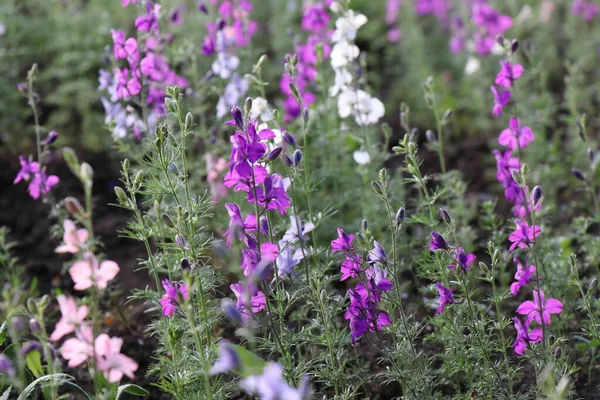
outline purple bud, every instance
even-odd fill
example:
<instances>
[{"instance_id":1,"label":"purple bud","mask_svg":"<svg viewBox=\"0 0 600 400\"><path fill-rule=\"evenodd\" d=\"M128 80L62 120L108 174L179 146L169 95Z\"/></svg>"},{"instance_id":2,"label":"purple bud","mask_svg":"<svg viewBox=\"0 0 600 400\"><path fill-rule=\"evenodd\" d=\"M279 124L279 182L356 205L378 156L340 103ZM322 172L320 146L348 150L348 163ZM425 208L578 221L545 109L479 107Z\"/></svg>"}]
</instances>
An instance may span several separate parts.
<instances>
[{"instance_id":1,"label":"purple bud","mask_svg":"<svg viewBox=\"0 0 600 400\"><path fill-rule=\"evenodd\" d=\"M543 194L542 189L540 186L535 186L532 192L532 199L534 204L537 204L540 200Z\"/></svg>"},{"instance_id":2,"label":"purple bud","mask_svg":"<svg viewBox=\"0 0 600 400\"><path fill-rule=\"evenodd\" d=\"M452 224L452 220L447 210L443 208L440 208L439 210L439 214L441 218L444 222L448 224Z\"/></svg>"},{"instance_id":3,"label":"purple bud","mask_svg":"<svg viewBox=\"0 0 600 400\"><path fill-rule=\"evenodd\" d=\"M161 216L163 223L169 227L174 227L175 225L170 215L166 213L162 213Z\"/></svg>"},{"instance_id":4,"label":"purple bud","mask_svg":"<svg viewBox=\"0 0 600 400\"><path fill-rule=\"evenodd\" d=\"M58 132L55 130L51 130L48 134L46 138L42 141L41 142L42 145L49 145L55 142L58 138Z\"/></svg>"},{"instance_id":5,"label":"purple bud","mask_svg":"<svg viewBox=\"0 0 600 400\"><path fill-rule=\"evenodd\" d=\"M237 106L233 106L232 111L231 111L233 119L236 125L241 128L244 126L243 116L241 111Z\"/></svg>"},{"instance_id":6,"label":"purple bud","mask_svg":"<svg viewBox=\"0 0 600 400\"><path fill-rule=\"evenodd\" d=\"M29 327L32 333L40 332L41 328L40 322L33 318L29 320Z\"/></svg>"},{"instance_id":7,"label":"purple bud","mask_svg":"<svg viewBox=\"0 0 600 400\"><path fill-rule=\"evenodd\" d=\"M235 301L229 298L222 298L220 307L222 311L223 311L227 318L236 323L242 322L242 315Z\"/></svg>"},{"instance_id":8,"label":"purple bud","mask_svg":"<svg viewBox=\"0 0 600 400\"><path fill-rule=\"evenodd\" d=\"M591 148L588 148L588 157L591 162L595 161L594 160L594 153Z\"/></svg>"},{"instance_id":9,"label":"purple bud","mask_svg":"<svg viewBox=\"0 0 600 400\"><path fill-rule=\"evenodd\" d=\"M197 9L205 14L207 14L208 16L209 11L207 7L206 6L203 1L199 1L197 5Z\"/></svg>"},{"instance_id":10,"label":"purple bud","mask_svg":"<svg viewBox=\"0 0 600 400\"><path fill-rule=\"evenodd\" d=\"M295 137L290 133L286 131L283 135L283 140L288 144L294 147L298 147Z\"/></svg>"},{"instance_id":11,"label":"purple bud","mask_svg":"<svg viewBox=\"0 0 600 400\"><path fill-rule=\"evenodd\" d=\"M368 227L368 221L365 219L363 219L361 223L361 226L363 230L366 230Z\"/></svg>"},{"instance_id":12,"label":"purple bud","mask_svg":"<svg viewBox=\"0 0 600 400\"><path fill-rule=\"evenodd\" d=\"M425 134L426 138L426 139L429 143L434 144L438 141L437 140L435 133L431 130L427 130Z\"/></svg>"},{"instance_id":13,"label":"purple bud","mask_svg":"<svg viewBox=\"0 0 600 400\"><path fill-rule=\"evenodd\" d=\"M496 38L496 42L502 46L504 46L504 37L502 35L498 35Z\"/></svg>"},{"instance_id":14,"label":"purple bud","mask_svg":"<svg viewBox=\"0 0 600 400\"><path fill-rule=\"evenodd\" d=\"M25 329L25 325L22 318L20 317L15 317L11 319L12 326L14 331L19 332Z\"/></svg>"},{"instance_id":15,"label":"purple bud","mask_svg":"<svg viewBox=\"0 0 600 400\"><path fill-rule=\"evenodd\" d=\"M293 154L292 159L293 166L297 166L302 160L302 152L300 149L296 149Z\"/></svg>"},{"instance_id":16,"label":"purple bud","mask_svg":"<svg viewBox=\"0 0 600 400\"><path fill-rule=\"evenodd\" d=\"M186 258L182 258L180 262L180 265L182 269L190 269L191 267L191 265L188 259Z\"/></svg>"},{"instance_id":17,"label":"purple bud","mask_svg":"<svg viewBox=\"0 0 600 400\"><path fill-rule=\"evenodd\" d=\"M598 284L598 279L596 278L594 278L590 283L588 287L588 293L591 292L592 292L597 288Z\"/></svg>"},{"instance_id":18,"label":"purple bud","mask_svg":"<svg viewBox=\"0 0 600 400\"><path fill-rule=\"evenodd\" d=\"M573 176L582 181L585 181L586 179L582 172L578 169L576 168L572 168L571 173L572 171Z\"/></svg>"},{"instance_id":19,"label":"purple bud","mask_svg":"<svg viewBox=\"0 0 600 400\"><path fill-rule=\"evenodd\" d=\"M278 158L282 151L282 147L277 147L268 153L267 158L268 161L273 161Z\"/></svg>"},{"instance_id":20,"label":"purple bud","mask_svg":"<svg viewBox=\"0 0 600 400\"><path fill-rule=\"evenodd\" d=\"M305 122L308 121L309 117L309 111L307 107L304 107L303 112L303 118Z\"/></svg>"},{"instance_id":21,"label":"purple bud","mask_svg":"<svg viewBox=\"0 0 600 400\"><path fill-rule=\"evenodd\" d=\"M180 234L177 234L175 237L175 241L178 246L185 250L189 249L187 242L184 236Z\"/></svg>"},{"instance_id":22,"label":"purple bud","mask_svg":"<svg viewBox=\"0 0 600 400\"><path fill-rule=\"evenodd\" d=\"M237 369L241 366L241 362L240 358L235 349L229 342L224 340L219 343L219 356L216 362L209 371L210 375L214 375L217 374L231 371Z\"/></svg>"},{"instance_id":23,"label":"purple bud","mask_svg":"<svg viewBox=\"0 0 600 400\"><path fill-rule=\"evenodd\" d=\"M519 44L518 40L514 39L511 44L511 49L512 53L514 53L518 50L519 46Z\"/></svg>"},{"instance_id":24,"label":"purple bud","mask_svg":"<svg viewBox=\"0 0 600 400\"><path fill-rule=\"evenodd\" d=\"M401 207L397 212L395 217L395 221L396 225L398 225L402 224L405 218L405 211L404 207Z\"/></svg>"},{"instance_id":25,"label":"purple bud","mask_svg":"<svg viewBox=\"0 0 600 400\"><path fill-rule=\"evenodd\" d=\"M225 20L221 19L218 19L220 20L217 23L217 30L223 30L227 24Z\"/></svg>"},{"instance_id":26,"label":"purple bud","mask_svg":"<svg viewBox=\"0 0 600 400\"><path fill-rule=\"evenodd\" d=\"M293 165L293 163L290 157L286 155L284 155L284 160L285 164L289 167L292 167Z\"/></svg>"},{"instance_id":27,"label":"purple bud","mask_svg":"<svg viewBox=\"0 0 600 400\"><path fill-rule=\"evenodd\" d=\"M15 370L13 365L9 358L5 355L4 354L0 354L0 374L4 374L10 377L14 377L15 375Z\"/></svg>"},{"instance_id":28,"label":"purple bud","mask_svg":"<svg viewBox=\"0 0 600 400\"><path fill-rule=\"evenodd\" d=\"M28 354L33 351L41 351L42 347L40 343L36 341L31 341L27 342L22 346L20 351L22 356L26 356Z\"/></svg>"},{"instance_id":29,"label":"purple bud","mask_svg":"<svg viewBox=\"0 0 600 400\"><path fill-rule=\"evenodd\" d=\"M260 225L261 233L267 235L269 231L269 227L268 220L266 216L262 216L260 219Z\"/></svg>"}]
</instances>

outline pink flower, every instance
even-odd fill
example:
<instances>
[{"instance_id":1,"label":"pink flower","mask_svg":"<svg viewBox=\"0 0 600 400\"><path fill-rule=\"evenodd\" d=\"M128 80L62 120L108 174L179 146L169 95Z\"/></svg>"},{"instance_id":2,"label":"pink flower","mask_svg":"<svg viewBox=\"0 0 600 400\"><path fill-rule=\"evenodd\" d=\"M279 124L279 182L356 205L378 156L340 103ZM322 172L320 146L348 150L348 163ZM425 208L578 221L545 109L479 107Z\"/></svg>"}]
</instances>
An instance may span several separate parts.
<instances>
[{"instance_id":1,"label":"pink flower","mask_svg":"<svg viewBox=\"0 0 600 400\"><path fill-rule=\"evenodd\" d=\"M70 338L65 341L59 351L64 359L68 361L68 366L71 368L78 366L90 358L94 356L93 336L92 327L83 324L76 332L76 338Z\"/></svg>"},{"instance_id":2,"label":"pink flower","mask_svg":"<svg viewBox=\"0 0 600 400\"><path fill-rule=\"evenodd\" d=\"M534 301L525 301L517 308L516 312L522 315L528 315L526 320L528 324L534 319L541 325L543 320L544 325L549 326L550 324L550 314L560 314L563 309L563 304L558 300L553 298L545 299L544 292L540 288L539 295L537 290L533 290Z\"/></svg>"},{"instance_id":3,"label":"pink flower","mask_svg":"<svg viewBox=\"0 0 600 400\"><path fill-rule=\"evenodd\" d=\"M162 283L165 293L160 301L161 305L163 309L163 315L167 316L171 316L175 313L177 309L177 305L180 301L180 299L185 299L189 296L188 289L186 284L181 284L177 282L170 282L166 278Z\"/></svg>"},{"instance_id":4,"label":"pink flower","mask_svg":"<svg viewBox=\"0 0 600 400\"><path fill-rule=\"evenodd\" d=\"M34 161L30 157L28 161L24 156L20 155L19 159L21 166L21 168L18 173L13 183L15 184L20 182L22 180L29 181L31 177L39 172L39 163Z\"/></svg>"},{"instance_id":5,"label":"pink flower","mask_svg":"<svg viewBox=\"0 0 600 400\"><path fill-rule=\"evenodd\" d=\"M75 331L77 327L81 326L88 314L88 307L84 305L78 308L74 298L63 295L59 295L57 298L62 316L56 325L54 332L50 335L50 340L56 341L62 338L62 337Z\"/></svg>"},{"instance_id":6,"label":"pink flower","mask_svg":"<svg viewBox=\"0 0 600 400\"><path fill-rule=\"evenodd\" d=\"M535 243L535 238L541 233L541 229L536 225L530 227L527 221L523 220L515 220L516 229L509 237L509 239L512 243L508 251L512 251L519 247L523 249L528 249L529 245Z\"/></svg>"},{"instance_id":7,"label":"pink flower","mask_svg":"<svg viewBox=\"0 0 600 400\"><path fill-rule=\"evenodd\" d=\"M29 184L28 190L30 195L33 199L38 199L42 194L46 194L61 180L55 175L47 175L44 169L37 171L33 177Z\"/></svg>"},{"instance_id":8,"label":"pink flower","mask_svg":"<svg viewBox=\"0 0 600 400\"><path fill-rule=\"evenodd\" d=\"M517 264L517 271L514 276L516 282L512 283L510 289L513 296L517 295L520 288L528 284L531 280L532 275L536 272L536 267L533 265L526 264L525 269L518 258L514 258L514 260Z\"/></svg>"},{"instance_id":9,"label":"pink flower","mask_svg":"<svg viewBox=\"0 0 600 400\"><path fill-rule=\"evenodd\" d=\"M100 263L98 261L94 255L90 253L86 253L83 260L77 261L70 267L69 272L75 284L74 289L77 290L85 290L93 286L95 286L100 289L105 289L109 281L113 279L116 276L120 269L118 265L114 261L106 260Z\"/></svg>"},{"instance_id":10,"label":"pink flower","mask_svg":"<svg viewBox=\"0 0 600 400\"><path fill-rule=\"evenodd\" d=\"M122 0L122 7L126 7L127 6L131 3L132 4L137 4L138 0Z\"/></svg>"},{"instance_id":11,"label":"pink flower","mask_svg":"<svg viewBox=\"0 0 600 400\"><path fill-rule=\"evenodd\" d=\"M495 82L497 85L502 86L509 88L513 86L515 81L523 74L524 70L523 66L519 64L512 65L509 61L500 61L501 67L499 72L496 77Z\"/></svg>"},{"instance_id":12,"label":"pink flower","mask_svg":"<svg viewBox=\"0 0 600 400\"><path fill-rule=\"evenodd\" d=\"M231 284L230 287L237 299L237 306L244 316L249 316L249 308L253 313L257 313L263 310L266 306L266 298L263 292L257 290L253 293L245 288L240 282L235 284Z\"/></svg>"},{"instance_id":13,"label":"pink flower","mask_svg":"<svg viewBox=\"0 0 600 400\"><path fill-rule=\"evenodd\" d=\"M492 91L494 98L494 106L492 111L492 115L498 117L502 116L502 112L504 107L508 104L511 98L511 92L500 87L500 93L495 86L490 86L490 90Z\"/></svg>"},{"instance_id":14,"label":"pink flower","mask_svg":"<svg viewBox=\"0 0 600 400\"><path fill-rule=\"evenodd\" d=\"M86 246L86 241L88 240L89 234L86 229L77 229L74 223L70 219L65 219L63 226L65 231L63 235L63 242L65 243L59 246L55 249L55 253L70 253L74 254L79 252L83 248Z\"/></svg>"},{"instance_id":15,"label":"pink flower","mask_svg":"<svg viewBox=\"0 0 600 400\"><path fill-rule=\"evenodd\" d=\"M529 330L529 323L526 322L524 326L519 319L515 317L513 321L515 328L517 331L517 337L514 344L514 349L515 353L522 355L525 351L527 344L532 344L540 342L543 338L543 332L541 328L536 328L530 331Z\"/></svg>"},{"instance_id":16,"label":"pink flower","mask_svg":"<svg viewBox=\"0 0 600 400\"><path fill-rule=\"evenodd\" d=\"M102 333L96 338L95 345L95 349L97 360L98 369L103 372L107 380L112 383L119 382L122 378L125 375L132 379L134 378L134 373L138 368L138 364L132 359L120 353L123 342L122 338L110 337L106 334Z\"/></svg>"},{"instance_id":17,"label":"pink flower","mask_svg":"<svg viewBox=\"0 0 600 400\"><path fill-rule=\"evenodd\" d=\"M521 127L521 124L519 119L515 117L512 117L509 122L509 128L502 131L500 135L498 140L499 144L507 147L512 150L517 147L524 148L532 141L536 138L530 127L526 126Z\"/></svg>"},{"instance_id":18,"label":"pink flower","mask_svg":"<svg viewBox=\"0 0 600 400\"><path fill-rule=\"evenodd\" d=\"M138 78L135 74L132 74L131 79L129 76L129 72L128 68L118 69L120 68L114 68L113 70L117 84L116 88L117 98L122 99L128 99L140 93L141 91L141 85Z\"/></svg>"}]
</instances>

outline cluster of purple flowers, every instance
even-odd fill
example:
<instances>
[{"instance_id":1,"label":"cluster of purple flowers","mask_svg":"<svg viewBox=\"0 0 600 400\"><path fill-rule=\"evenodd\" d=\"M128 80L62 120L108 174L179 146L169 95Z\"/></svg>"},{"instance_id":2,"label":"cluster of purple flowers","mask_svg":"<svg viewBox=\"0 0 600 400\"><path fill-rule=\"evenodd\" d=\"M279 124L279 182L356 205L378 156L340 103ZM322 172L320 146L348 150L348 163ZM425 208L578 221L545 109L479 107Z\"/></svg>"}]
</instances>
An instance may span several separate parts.
<instances>
[{"instance_id":1,"label":"cluster of purple flowers","mask_svg":"<svg viewBox=\"0 0 600 400\"><path fill-rule=\"evenodd\" d=\"M452 34L450 42L450 50L455 53L461 52L465 47L466 44L472 42L473 51L481 55L488 55L492 50L495 45L496 37L504 34L504 32L512 27L513 22L511 17L506 15L501 14L489 4L488 0L467 0L465 2L473 29L470 33L466 24L459 12L453 13L450 0L418 0L415 5L417 14L422 15L434 15L444 26L448 26Z\"/></svg>"},{"instance_id":2,"label":"cluster of purple flowers","mask_svg":"<svg viewBox=\"0 0 600 400\"><path fill-rule=\"evenodd\" d=\"M107 125L113 123L115 127L113 133L117 137L125 137L131 130L139 140L143 131L151 129L158 118L166 114L166 109L164 103L166 87L174 85L184 88L188 86L187 80L176 73L170 66L168 60L162 53L164 46L172 39L171 35L161 35L160 28L161 5L148 2L145 14L137 17L135 21L135 27L139 32L140 41L134 37L127 38L125 32L121 30L111 30L113 42L112 57L116 63L125 61L126 66L121 67L115 66L111 73L101 70L99 74L100 90L106 90L110 98L101 98L105 108ZM143 122L133 107L123 105L118 101L128 101L143 93L149 112ZM124 7L135 2L126 0L122 3Z\"/></svg>"},{"instance_id":3,"label":"cluster of purple flowers","mask_svg":"<svg viewBox=\"0 0 600 400\"><path fill-rule=\"evenodd\" d=\"M260 240L261 235L267 236L270 228L267 221L266 213L275 210L284 216L291 203L286 191L291 181L278 174L269 174L266 163L271 159L267 153L267 141L275 137L274 132L269 129L258 129L258 122L254 120L246 120L237 106L232 111L233 120L225 123L236 127L236 131L231 137L232 148L229 163L229 169L224 179L226 187L245 192L247 201L256 207L262 215L250 214L243 218L238 204L228 203L226 206L230 219L229 227L225 234L227 246L231 247L234 239L241 241L246 247L241 251L242 255L241 269L248 279L246 284L232 284L231 288L238 299L237 305L242 314L248 316L250 312L260 312L266 305L266 297L258 288L258 284L266 279L271 271L273 263L279 255L279 248L275 243Z\"/></svg>"},{"instance_id":4,"label":"cluster of purple flowers","mask_svg":"<svg viewBox=\"0 0 600 400\"><path fill-rule=\"evenodd\" d=\"M210 5L217 8L218 20L206 23L207 32L202 47L202 54L206 56L216 56L211 68L214 75L229 81L219 99L217 106L217 118L223 118L234 105L238 103L249 87L248 82L235 72L241 62L236 54L237 48L248 46L258 27L257 23L249 19L249 15L253 9L252 3L248 0L241 0L237 1L229 0L222 1L216 0L209 0ZM199 10L207 14L210 13L205 3L200 2L198 6Z\"/></svg>"},{"instance_id":5,"label":"cluster of purple flowers","mask_svg":"<svg viewBox=\"0 0 600 400\"><path fill-rule=\"evenodd\" d=\"M394 43L398 42L401 38L401 31L396 26L397 21L401 5L401 0L387 0L385 21L388 26L388 32L387 36L389 42Z\"/></svg>"},{"instance_id":6,"label":"cluster of purple flowers","mask_svg":"<svg viewBox=\"0 0 600 400\"><path fill-rule=\"evenodd\" d=\"M21 167L14 181L14 184L24 181L29 182L28 190L31 197L37 200L41 195L46 194L60 181L57 175L47 175L45 169L37 162L32 160L32 158L27 159L20 154L19 159Z\"/></svg>"},{"instance_id":7,"label":"cluster of purple flowers","mask_svg":"<svg viewBox=\"0 0 600 400\"><path fill-rule=\"evenodd\" d=\"M571 14L578 16L588 23L594 20L600 11L598 5L593 2L589 2L584 0L575 0L571 7Z\"/></svg>"},{"instance_id":8,"label":"cluster of purple flowers","mask_svg":"<svg viewBox=\"0 0 600 400\"><path fill-rule=\"evenodd\" d=\"M518 217L524 218L532 211L532 207L538 209L540 204L528 204L526 193L513 178L513 171L518 171L521 167L521 161L512 153L516 151L517 155L535 139L535 135L529 126L522 125L520 119L512 116L509 121L509 127L502 131L498 139L499 144L506 147L506 151L493 150L497 163L497 178L504 186L505 198L513 204L513 214ZM491 90L494 96L494 105L492 115L501 116L503 108L508 105L511 98L511 91L516 81L524 73L524 68L519 64L514 64L508 61L500 61L501 68L495 79L496 86L491 86Z\"/></svg>"},{"instance_id":9,"label":"cluster of purple flowers","mask_svg":"<svg viewBox=\"0 0 600 400\"><path fill-rule=\"evenodd\" d=\"M298 62L296 66L297 74L297 86L305 106L313 104L316 100L316 95L308 90L308 86L315 81L317 73L317 46L321 46L324 59L328 58L331 51L331 47L329 43L332 32L328 27L330 21L330 17L327 11L327 5L332 1L318 1L306 7L301 23L302 29L309 33L305 43L295 45L295 53L298 58ZM283 104L285 121L288 122L298 117L301 113L300 107L290 88L292 77L286 72L280 80L280 89L286 97Z\"/></svg>"},{"instance_id":10,"label":"cluster of purple flowers","mask_svg":"<svg viewBox=\"0 0 600 400\"><path fill-rule=\"evenodd\" d=\"M374 240L374 247L368 254L366 266L362 258L357 252L353 245L354 235L349 234L338 228L338 237L331 242L332 253L341 252L345 258L341 266L341 281L351 278L356 278L360 280L353 289L348 289L347 293L350 299L350 305L346 308L345 319L349 321L349 325L351 332L351 339L353 344L363 335L367 332L375 332L392 323L390 317L386 312L379 310L379 305L383 292L391 290L393 285L387 278L387 272L385 268L389 262L385 250L378 242Z\"/></svg>"}]
</instances>

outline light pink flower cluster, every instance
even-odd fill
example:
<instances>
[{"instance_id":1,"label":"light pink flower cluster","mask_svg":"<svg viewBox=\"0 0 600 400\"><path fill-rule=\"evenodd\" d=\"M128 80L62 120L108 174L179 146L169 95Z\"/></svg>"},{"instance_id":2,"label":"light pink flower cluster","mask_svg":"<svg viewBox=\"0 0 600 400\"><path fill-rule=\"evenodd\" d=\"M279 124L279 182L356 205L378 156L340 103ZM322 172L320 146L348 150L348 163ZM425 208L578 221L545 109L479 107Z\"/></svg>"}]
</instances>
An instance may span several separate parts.
<instances>
[{"instance_id":1,"label":"light pink flower cluster","mask_svg":"<svg viewBox=\"0 0 600 400\"><path fill-rule=\"evenodd\" d=\"M310 34L304 43L298 43L295 47L295 52L298 58L298 62L296 66L297 74L297 86L305 106L309 106L315 103L316 99L316 95L309 90L308 86L315 81L317 73L317 46L321 46L323 53L323 59L327 59L331 51L330 40L332 32L328 27L330 19L327 9L327 2L323 1L318 1L305 8L301 28ZM298 117L302 111L298 102L292 93L290 86L292 78L289 74L285 73L280 80L280 90L286 97L283 104L284 112L284 121L289 122Z\"/></svg>"},{"instance_id":2,"label":"light pink flower cluster","mask_svg":"<svg viewBox=\"0 0 600 400\"><path fill-rule=\"evenodd\" d=\"M45 169L37 162L32 160L32 158L27 159L20 154L19 159L21 167L13 183L16 184L22 181L29 182L28 190L31 197L37 200L41 195L46 194L60 181L57 175L47 175Z\"/></svg>"}]
</instances>

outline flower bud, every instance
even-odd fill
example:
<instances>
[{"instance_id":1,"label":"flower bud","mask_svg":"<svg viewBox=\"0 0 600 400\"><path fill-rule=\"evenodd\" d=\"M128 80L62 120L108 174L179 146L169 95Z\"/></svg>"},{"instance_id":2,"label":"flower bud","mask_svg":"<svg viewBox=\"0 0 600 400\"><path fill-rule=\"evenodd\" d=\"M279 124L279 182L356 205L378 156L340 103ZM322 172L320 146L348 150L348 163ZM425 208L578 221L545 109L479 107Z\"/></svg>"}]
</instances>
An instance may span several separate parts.
<instances>
[{"instance_id":1,"label":"flower bud","mask_svg":"<svg viewBox=\"0 0 600 400\"><path fill-rule=\"evenodd\" d=\"M309 119L310 114L308 108L306 107L304 107L303 112L303 118L306 123Z\"/></svg>"},{"instance_id":2,"label":"flower bud","mask_svg":"<svg viewBox=\"0 0 600 400\"><path fill-rule=\"evenodd\" d=\"M268 57L267 56L266 54L263 54L259 59L255 66L256 70L258 70L262 68L266 62Z\"/></svg>"},{"instance_id":3,"label":"flower bud","mask_svg":"<svg viewBox=\"0 0 600 400\"><path fill-rule=\"evenodd\" d=\"M449 122L453 114L453 110L451 109L447 109L443 115L442 119L442 123L445 124Z\"/></svg>"},{"instance_id":4,"label":"flower bud","mask_svg":"<svg viewBox=\"0 0 600 400\"><path fill-rule=\"evenodd\" d=\"M32 333L36 333L40 331L41 331L41 326L38 320L33 318L32 317L29 321L29 327Z\"/></svg>"},{"instance_id":5,"label":"flower bud","mask_svg":"<svg viewBox=\"0 0 600 400\"><path fill-rule=\"evenodd\" d=\"M130 163L129 159L125 158L122 163L122 167L124 172L126 172L128 171L130 167Z\"/></svg>"},{"instance_id":6,"label":"flower bud","mask_svg":"<svg viewBox=\"0 0 600 400\"><path fill-rule=\"evenodd\" d=\"M574 177L582 181L585 181L586 179L584 175L580 170L576 168L572 168L571 171Z\"/></svg>"},{"instance_id":7,"label":"flower bud","mask_svg":"<svg viewBox=\"0 0 600 400\"><path fill-rule=\"evenodd\" d=\"M165 105L168 111L174 114L176 113L177 109L177 107L175 101L171 98L167 97L166 99L165 97Z\"/></svg>"},{"instance_id":8,"label":"flower bud","mask_svg":"<svg viewBox=\"0 0 600 400\"><path fill-rule=\"evenodd\" d=\"M207 15L209 14L209 11L205 4L202 1L197 4L197 6L198 10L203 13Z\"/></svg>"},{"instance_id":9,"label":"flower bud","mask_svg":"<svg viewBox=\"0 0 600 400\"><path fill-rule=\"evenodd\" d=\"M593 162L594 160L594 153L592 149L590 148L588 148L587 152L589 160L591 161L589 162Z\"/></svg>"},{"instance_id":10,"label":"flower bud","mask_svg":"<svg viewBox=\"0 0 600 400\"><path fill-rule=\"evenodd\" d=\"M241 128L242 127L244 126L244 122L242 113L240 109L236 106L233 106L232 111L231 111L233 119L236 125Z\"/></svg>"},{"instance_id":11,"label":"flower bud","mask_svg":"<svg viewBox=\"0 0 600 400\"><path fill-rule=\"evenodd\" d=\"M511 49L512 53L516 53L519 47L519 43L518 40L514 39L511 44Z\"/></svg>"},{"instance_id":12,"label":"flower bud","mask_svg":"<svg viewBox=\"0 0 600 400\"><path fill-rule=\"evenodd\" d=\"M533 204L537 204L541 199L543 194L542 192L542 188L539 186L535 186L532 192L532 198Z\"/></svg>"},{"instance_id":13,"label":"flower bud","mask_svg":"<svg viewBox=\"0 0 600 400\"><path fill-rule=\"evenodd\" d=\"M2 354L0 354L0 374L4 374L10 377L14 377L15 375L15 370L13 365L11 361L6 355Z\"/></svg>"},{"instance_id":14,"label":"flower bud","mask_svg":"<svg viewBox=\"0 0 600 400\"><path fill-rule=\"evenodd\" d=\"M220 308L224 312L225 316L233 322L238 323L242 321L242 315L240 311L237 306L236 302L230 298L222 298Z\"/></svg>"},{"instance_id":15,"label":"flower bud","mask_svg":"<svg viewBox=\"0 0 600 400\"><path fill-rule=\"evenodd\" d=\"M361 223L361 226L363 230L367 230L368 226L368 221L365 219L363 219Z\"/></svg>"},{"instance_id":16,"label":"flower bud","mask_svg":"<svg viewBox=\"0 0 600 400\"><path fill-rule=\"evenodd\" d=\"M273 161L278 158L282 151L282 147L277 147L268 153L267 158L268 161Z\"/></svg>"},{"instance_id":17,"label":"flower bud","mask_svg":"<svg viewBox=\"0 0 600 400\"><path fill-rule=\"evenodd\" d=\"M597 288L598 284L598 279L596 278L594 278L590 283L588 287L588 293L590 293L594 291Z\"/></svg>"},{"instance_id":18,"label":"flower bud","mask_svg":"<svg viewBox=\"0 0 600 400\"><path fill-rule=\"evenodd\" d=\"M372 181L371 184L372 188L378 195L383 196L384 191L381 185L378 181Z\"/></svg>"},{"instance_id":19,"label":"flower bud","mask_svg":"<svg viewBox=\"0 0 600 400\"><path fill-rule=\"evenodd\" d=\"M301 150L300 149L296 149L293 154L292 159L293 166L297 166L302 161L302 157L303 155Z\"/></svg>"},{"instance_id":20,"label":"flower bud","mask_svg":"<svg viewBox=\"0 0 600 400\"><path fill-rule=\"evenodd\" d=\"M93 180L94 174L92 167L87 163L83 162L80 167L80 173L81 177L85 180L87 184L91 184Z\"/></svg>"},{"instance_id":21,"label":"flower bud","mask_svg":"<svg viewBox=\"0 0 600 400\"><path fill-rule=\"evenodd\" d=\"M42 347L40 343L36 341L31 341L24 343L20 350L21 355L26 357L28 353L35 351L39 351L38 352L42 350Z\"/></svg>"},{"instance_id":22,"label":"flower bud","mask_svg":"<svg viewBox=\"0 0 600 400\"><path fill-rule=\"evenodd\" d=\"M174 227L175 225L170 215L166 213L162 213L161 215L161 219L163 222L163 223L169 227Z\"/></svg>"},{"instance_id":23,"label":"flower bud","mask_svg":"<svg viewBox=\"0 0 600 400\"><path fill-rule=\"evenodd\" d=\"M42 145L49 145L55 142L58 138L58 132L55 130L51 130L48 134L46 138L42 141L41 142Z\"/></svg>"},{"instance_id":24,"label":"flower bud","mask_svg":"<svg viewBox=\"0 0 600 400\"><path fill-rule=\"evenodd\" d=\"M175 237L175 241L178 246L185 250L189 249L187 242L184 236L180 234L177 234Z\"/></svg>"},{"instance_id":25,"label":"flower bud","mask_svg":"<svg viewBox=\"0 0 600 400\"><path fill-rule=\"evenodd\" d=\"M396 225L399 225L403 223L405 218L405 211L404 207L401 207L397 212L395 217L395 221Z\"/></svg>"},{"instance_id":26,"label":"flower bud","mask_svg":"<svg viewBox=\"0 0 600 400\"><path fill-rule=\"evenodd\" d=\"M426 138L427 142L431 144L435 144L437 143L437 139L435 133L431 130L427 130L425 133Z\"/></svg>"},{"instance_id":27,"label":"flower bud","mask_svg":"<svg viewBox=\"0 0 600 400\"><path fill-rule=\"evenodd\" d=\"M497 37L496 35L496 41L499 45L504 46L504 37L502 35L498 35Z\"/></svg>"},{"instance_id":28,"label":"flower bud","mask_svg":"<svg viewBox=\"0 0 600 400\"><path fill-rule=\"evenodd\" d=\"M190 269L191 267L191 265L188 259L186 258L182 258L180 262L180 264L181 268L185 270L186 269Z\"/></svg>"},{"instance_id":29,"label":"flower bud","mask_svg":"<svg viewBox=\"0 0 600 400\"><path fill-rule=\"evenodd\" d=\"M189 131L193 123L193 117L191 113L189 112L188 112L185 117L185 127L186 131Z\"/></svg>"},{"instance_id":30,"label":"flower bud","mask_svg":"<svg viewBox=\"0 0 600 400\"><path fill-rule=\"evenodd\" d=\"M82 206L79 201L75 198L71 196L70 196L64 199L64 201L65 207L70 214L74 216L81 216L84 212L84 210Z\"/></svg>"},{"instance_id":31,"label":"flower bud","mask_svg":"<svg viewBox=\"0 0 600 400\"><path fill-rule=\"evenodd\" d=\"M225 20L221 19L219 19L217 23L217 30L222 30L226 27L227 23Z\"/></svg>"},{"instance_id":32,"label":"flower bud","mask_svg":"<svg viewBox=\"0 0 600 400\"><path fill-rule=\"evenodd\" d=\"M250 111L252 108L253 101L251 97L247 97L244 104L244 111L245 115L247 115L251 112Z\"/></svg>"},{"instance_id":33,"label":"flower bud","mask_svg":"<svg viewBox=\"0 0 600 400\"><path fill-rule=\"evenodd\" d=\"M290 133L286 131L285 133L284 131L283 138L284 142L294 147L298 147L298 145L294 136Z\"/></svg>"},{"instance_id":34,"label":"flower bud","mask_svg":"<svg viewBox=\"0 0 600 400\"><path fill-rule=\"evenodd\" d=\"M13 317L11 321L12 327L15 332L19 332L25 329L25 325L22 318L18 316L17 317Z\"/></svg>"},{"instance_id":35,"label":"flower bud","mask_svg":"<svg viewBox=\"0 0 600 400\"><path fill-rule=\"evenodd\" d=\"M293 162L291 158L289 156L285 155L284 156L284 160L285 164L289 167L292 167L293 166Z\"/></svg>"},{"instance_id":36,"label":"flower bud","mask_svg":"<svg viewBox=\"0 0 600 400\"><path fill-rule=\"evenodd\" d=\"M79 161L77 156L72 148L68 147L64 147L62 151L64 160L65 160L68 165L73 169L77 168L79 165Z\"/></svg>"},{"instance_id":37,"label":"flower bud","mask_svg":"<svg viewBox=\"0 0 600 400\"><path fill-rule=\"evenodd\" d=\"M175 162L171 162L168 167L168 171L174 174L179 175L181 174L179 169Z\"/></svg>"},{"instance_id":38,"label":"flower bud","mask_svg":"<svg viewBox=\"0 0 600 400\"><path fill-rule=\"evenodd\" d=\"M448 224L452 224L452 219L449 214L447 210L443 208L440 208L439 210L439 214L441 218L444 222Z\"/></svg>"}]
</instances>

